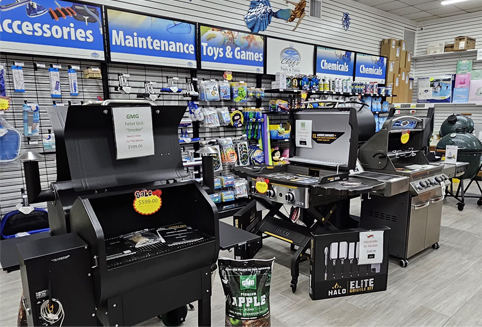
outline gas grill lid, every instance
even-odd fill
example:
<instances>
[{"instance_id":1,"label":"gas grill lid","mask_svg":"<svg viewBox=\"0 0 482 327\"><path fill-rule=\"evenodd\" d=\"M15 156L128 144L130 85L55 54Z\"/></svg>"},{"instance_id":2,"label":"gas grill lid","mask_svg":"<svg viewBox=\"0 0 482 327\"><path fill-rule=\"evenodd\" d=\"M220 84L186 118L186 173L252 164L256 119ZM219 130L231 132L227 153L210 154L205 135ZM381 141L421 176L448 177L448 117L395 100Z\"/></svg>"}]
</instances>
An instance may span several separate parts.
<instances>
[{"instance_id":1,"label":"gas grill lid","mask_svg":"<svg viewBox=\"0 0 482 327\"><path fill-rule=\"evenodd\" d=\"M130 159L117 160L116 148L112 112L119 104L104 106L100 105L78 106L69 106L65 128L65 141L69 165L73 186L76 191L103 189L113 187L150 183L158 181L177 179L186 175L183 168L178 136L178 127L185 111L185 107L177 106L151 106L153 127L155 154L150 156Z\"/></svg>"}]
</instances>

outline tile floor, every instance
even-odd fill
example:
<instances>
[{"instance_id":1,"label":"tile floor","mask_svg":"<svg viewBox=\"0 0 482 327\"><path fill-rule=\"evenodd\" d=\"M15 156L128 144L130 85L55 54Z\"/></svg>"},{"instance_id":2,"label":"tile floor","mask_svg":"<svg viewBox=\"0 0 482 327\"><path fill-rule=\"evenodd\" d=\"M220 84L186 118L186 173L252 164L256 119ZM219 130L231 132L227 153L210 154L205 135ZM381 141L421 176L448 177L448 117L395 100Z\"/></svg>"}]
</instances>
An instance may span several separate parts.
<instances>
[{"instance_id":1,"label":"tile floor","mask_svg":"<svg viewBox=\"0 0 482 327\"><path fill-rule=\"evenodd\" d=\"M400 268L397 261L392 261L389 268L388 291L328 300L311 301L308 294L308 262L302 264L297 293L293 294L289 287L291 254L288 244L274 239L267 239L263 248L257 257L262 258L276 257L271 290L271 311L273 327L296 326L482 326L482 285L481 281L482 257L482 207L477 207L475 199L470 199L463 213L457 210L455 200L446 198L443 213L440 248L436 250L430 249L411 259L408 268ZM21 292L19 272L8 273L0 272L0 326L15 326L19 300ZM224 326L224 297L218 275L213 286L212 311L212 326ZM187 320L184 326L197 326L197 314L193 312L188 314ZM155 318L140 324L140 326L163 326L162 322ZM232 253L222 252L219 256L232 257ZM352 208L357 211L357 202Z\"/></svg>"}]
</instances>

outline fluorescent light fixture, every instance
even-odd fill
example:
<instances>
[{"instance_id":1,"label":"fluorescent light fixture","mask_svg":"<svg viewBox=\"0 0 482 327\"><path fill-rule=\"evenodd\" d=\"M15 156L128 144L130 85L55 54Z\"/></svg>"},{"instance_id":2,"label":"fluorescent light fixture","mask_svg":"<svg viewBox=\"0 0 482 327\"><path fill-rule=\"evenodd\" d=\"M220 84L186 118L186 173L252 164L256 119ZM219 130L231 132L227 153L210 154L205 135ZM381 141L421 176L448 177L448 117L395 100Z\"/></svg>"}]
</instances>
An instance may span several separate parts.
<instances>
[{"instance_id":1,"label":"fluorescent light fixture","mask_svg":"<svg viewBox=\"0 0 482 327\"><path fill-rule=\"evenodd\" d=\"M469 1L471 0L445 0L441 2L441 5L450 5L463 2Z\"/></svg>"}]
</instances>

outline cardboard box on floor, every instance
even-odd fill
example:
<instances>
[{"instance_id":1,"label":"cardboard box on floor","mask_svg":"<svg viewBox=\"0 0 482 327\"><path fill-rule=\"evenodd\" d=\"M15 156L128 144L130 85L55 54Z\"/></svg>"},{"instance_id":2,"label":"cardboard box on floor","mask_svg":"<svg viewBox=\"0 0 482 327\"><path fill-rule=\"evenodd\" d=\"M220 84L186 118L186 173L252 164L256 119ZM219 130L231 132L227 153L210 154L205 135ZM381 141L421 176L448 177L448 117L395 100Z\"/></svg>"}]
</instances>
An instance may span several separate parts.
<instances>
[{"instance_id":1,"label":"cardboard box on floor","mask_svg":"<svg viewBox=\"0 0 482 327\"><path fill-rule=\"evenodd\" d=\"M389 61L390 60L396 60L393 58L396 58L396 54L397 40L395 39L383 39L381 45L381 55L387 57Z\"/></svg>"}]
</instances>

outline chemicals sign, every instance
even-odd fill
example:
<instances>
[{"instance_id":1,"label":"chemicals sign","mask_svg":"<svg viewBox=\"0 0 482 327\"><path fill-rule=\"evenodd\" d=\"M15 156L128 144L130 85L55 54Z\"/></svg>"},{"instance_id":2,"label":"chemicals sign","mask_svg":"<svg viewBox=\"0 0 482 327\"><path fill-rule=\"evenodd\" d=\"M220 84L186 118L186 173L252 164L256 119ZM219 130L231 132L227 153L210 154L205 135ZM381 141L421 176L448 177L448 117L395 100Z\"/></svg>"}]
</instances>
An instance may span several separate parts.
<instances>
[{"instance_id":1,"label":"chemicals sign","mask_svg":"<svg viewBox=\"0 0 482 327\"><path fill-rule=\"evenodd\" d=\"M387 57L374 56L365 54L357 53L356 56L355 81L364 82L377 82L381 84L385 84L386 80L387 66Z\"/></svg>"},{"instance_id":2,"label":"chemicals sign","mask_svg":"<svg viewBox=\"0 0 482 327\"><path fill-rule=\"evenodd\" d=\"M282 40L268 38L267 43L267 57L269 58L267 62L267 74L275 74L278 72L284 72L289 75L300 74L313 75L313 66L314 46L305 44Z\"/></svg>"},{"instance_id":3,"label":"chemicals sign","mask_svg":"<svg viewBox=\"0 0 482 327\"><path fill-rule=\"evenodd\" d=\"M87 5L58 0L44 0L37 2L26 0L18 0L0 6L0 49L6 52L25 53L30 54L35 53L45 55L71 57L89 59L104 60L104 44L101 6Z\"/></svg>"},{"instance_id":4,"label":"chemicals sign","mask_svg":"<svg viewBox=\"0 0 482 327\"><path fill-rule=\"evenodd\" d=\"M228 30L205 26L200 26L200 37L201 65L203 69L211 69L229 71L237 71L255 73L263 73L264 63L264 37L258 35Z\"/></svg>"},{"instance_id":5,"label":"chemicals sign","mask_svg":"<svg viewBox=\"0 0 482 327\"><path fill-rule=\"evenodd\" d=\"M148 16L125 12L111 9L107 9L108 29L110 41L110 52L112 61L129 62L157 65L164 65L193 68L197 67L196 60L195 25L193 24Z\"/></svg>"},{"instance_id":6,"label":"chemicals sign","mask_svg":"<svg viewBox=\"0 0 482 327\"><path fill-rule=\"evenodd\" d=\"M320 76L320 78L353 78L355 53L353 52L329 48L321 47L317 47L317 55L316 74Z\"/></svg>"}]
</instances>

